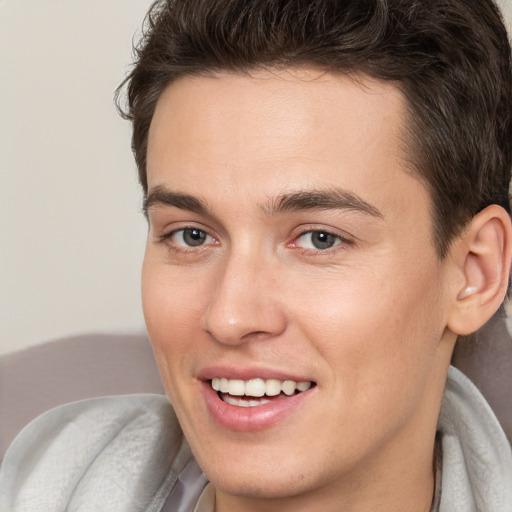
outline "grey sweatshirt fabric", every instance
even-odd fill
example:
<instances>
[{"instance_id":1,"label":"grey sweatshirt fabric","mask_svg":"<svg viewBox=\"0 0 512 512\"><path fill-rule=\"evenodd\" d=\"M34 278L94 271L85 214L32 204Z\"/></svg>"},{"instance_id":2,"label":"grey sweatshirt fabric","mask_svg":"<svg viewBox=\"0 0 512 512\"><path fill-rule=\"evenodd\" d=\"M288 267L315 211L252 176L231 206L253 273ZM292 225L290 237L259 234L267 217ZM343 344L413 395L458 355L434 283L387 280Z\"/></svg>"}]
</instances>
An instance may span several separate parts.
<instances>
[{"instance_id":1,"label":"grey sweatshirt fabric","mask_svg":"<svg viewBox=\"0 0 512 512\"><path fill-rule=\"evenodd\" d=\"M129 395L91 399L62 406L45 413L26 427L10 446L0 470L0 511L19 512L39 511L52 512L72 511L77 512L109 511L122 512L161 512L165 506L165 512L192 512L206 482L189 449L170 404L163 395ZM439 512L512 512L512 450L495 416L475 386L457 370L450 368L438 428L442 450L442 480Z\"/></svg>"},{"instance_id":2,"label":"grey sweatshirt fabric","mask_svg":"<svg viewBox=\"0 0 512 512\"><path fill-rule=\"evenodd\" d=\"M438 425L438 431L441 437L442 455L443 461L440 512L485 512L512 511L512 449L499 423L488 404L474 385L458 370L451 368L449 374Z\"/></svg>"}]
</instances>

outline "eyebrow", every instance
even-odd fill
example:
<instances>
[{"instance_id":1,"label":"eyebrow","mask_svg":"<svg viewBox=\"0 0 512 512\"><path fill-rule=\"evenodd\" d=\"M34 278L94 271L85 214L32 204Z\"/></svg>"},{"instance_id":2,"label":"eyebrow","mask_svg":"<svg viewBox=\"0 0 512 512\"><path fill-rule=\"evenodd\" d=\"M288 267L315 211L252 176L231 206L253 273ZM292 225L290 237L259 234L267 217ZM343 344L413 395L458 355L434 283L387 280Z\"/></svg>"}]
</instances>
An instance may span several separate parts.
<instances>
[{"instance_id":1,"label":"eyebrow","mask_svg":"<svg viewBox=\"0 0 512 512\"><path fill-rule=\"evenodd\" d=\"M343 210L354 211L382 219L383 215L377 208L351 192L343 189L336 188L325 190L306 190L282 194L269 201L262 209L266 216L272 216L281 213L311 210ZM172 191L163 186L158 186L151 190L144 200L143 211L146 216L149 209L164 205L186 210L200 214L209 215L210 211L206 204L195 196Z\"/></svg>"},{"instance_id":2,"label":"eyebrow","mask_svg":"<svg viewBox=\"0 0 512 512\"><path fill-rule=\"evenodd\" d=\"M209 210L205 203L196 197L191 195L175 192L170 190L163 186L158 186L149 191L148 195L144 198L143 207L143 213L147 216L149 209L159 206L171 206L177 208L186 210L200 214L208 214Z\"/></svg>"},{"instance_id":3,"label":"eyebrow","mask_svg":"<svg viewBox=\"0 0 512 512\"><path fill-rule=\"evenodd\" d=\"M353 193L343 189L333 188L335 189L322 190L300 191L281 195L271 201L263 208L266 215L270 216L280 213L307 210L345 210L358 212L378 218L383 219L384 217L380 210Z\"/></svg>"}]
</instances>

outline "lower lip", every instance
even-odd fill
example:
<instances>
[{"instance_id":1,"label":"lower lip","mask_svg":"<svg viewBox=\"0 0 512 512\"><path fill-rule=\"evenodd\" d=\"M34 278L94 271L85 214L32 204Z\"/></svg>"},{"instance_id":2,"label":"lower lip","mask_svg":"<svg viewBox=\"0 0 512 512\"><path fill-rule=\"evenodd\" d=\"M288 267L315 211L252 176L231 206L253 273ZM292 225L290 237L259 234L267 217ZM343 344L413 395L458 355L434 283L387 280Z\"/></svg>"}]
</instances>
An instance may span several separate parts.
<instances>
[{"instance_id":1,"label":"lower lip","mask_svg":"<svg viewBox=\"0 0 512 512\"><path fill-rule=\"evenodd\" d=\"M206 405L212 418L220 425L229 429L244 432L255 431L268 428L283 420L303 405L304 401L307 400L316 387L311 388L306 391L284 398L275 399L271 402L263 405L251 407L242 407L231 405L221 400L216 391L212 389L210 382L202 381L202 390Z\"/></svg>"}]
</instances>

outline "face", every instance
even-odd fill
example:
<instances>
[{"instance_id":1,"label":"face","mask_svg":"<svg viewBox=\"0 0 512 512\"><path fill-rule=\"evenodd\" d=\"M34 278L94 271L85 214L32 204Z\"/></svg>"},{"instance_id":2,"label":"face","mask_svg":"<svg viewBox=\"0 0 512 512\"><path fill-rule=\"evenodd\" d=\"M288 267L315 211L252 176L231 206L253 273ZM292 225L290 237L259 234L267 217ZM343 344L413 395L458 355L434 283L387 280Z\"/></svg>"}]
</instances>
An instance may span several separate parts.
<instances>
[{"instance_id":1,"label":"face","mask_svg":"<svg viewBox=\"0 0 512 512\"><path fill-rule=\"evenodd\" d=\"M446 327L448 265L437 258L433 243L429 196L423 184L410 172L402 143L406 108L402 95L393 87L363 78L358 80L308 70L179 79L168 87L159 100L149 134L147 208L150 226L143 272L143 302L148 331L166 389L187 438L203 470L224 496L283 498L346 488L403 466L403 461L430 453L449 354Z\"/></svg>"}]
</instances>

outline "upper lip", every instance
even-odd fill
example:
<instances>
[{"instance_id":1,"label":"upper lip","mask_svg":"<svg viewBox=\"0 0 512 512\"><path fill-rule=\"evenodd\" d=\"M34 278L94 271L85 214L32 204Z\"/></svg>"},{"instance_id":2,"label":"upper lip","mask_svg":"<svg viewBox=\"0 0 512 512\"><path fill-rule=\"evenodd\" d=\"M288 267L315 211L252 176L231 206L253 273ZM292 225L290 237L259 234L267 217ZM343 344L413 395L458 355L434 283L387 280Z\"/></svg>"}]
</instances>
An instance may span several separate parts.
<instances>
[{"instance_id":1,"label":"upper lip","mask_svg":"<svg viewBox=\"0 0 512 512\"><path fill-rule=\"evenodd\" d=\"M313 382L312 378L300 375L283 370L267 368L247 367L246 368L227 366L209 366L200 370L196 376L199 380L208 381L215 377L220 378L237 379L246 381L257 378L266 379L275 379L283 381L288 380L292 380L298 382Z\"/></svg>"}]
</instances>

